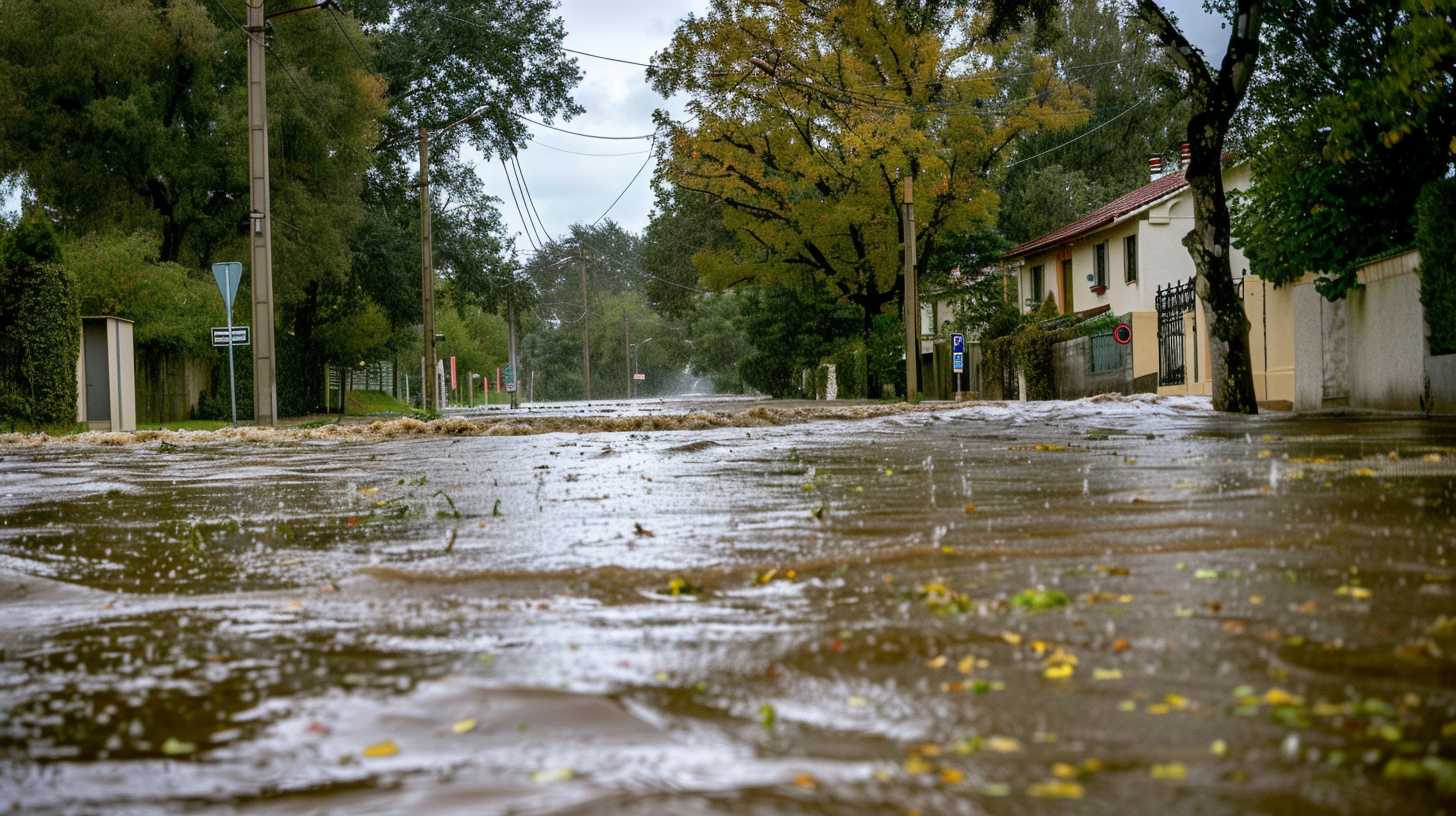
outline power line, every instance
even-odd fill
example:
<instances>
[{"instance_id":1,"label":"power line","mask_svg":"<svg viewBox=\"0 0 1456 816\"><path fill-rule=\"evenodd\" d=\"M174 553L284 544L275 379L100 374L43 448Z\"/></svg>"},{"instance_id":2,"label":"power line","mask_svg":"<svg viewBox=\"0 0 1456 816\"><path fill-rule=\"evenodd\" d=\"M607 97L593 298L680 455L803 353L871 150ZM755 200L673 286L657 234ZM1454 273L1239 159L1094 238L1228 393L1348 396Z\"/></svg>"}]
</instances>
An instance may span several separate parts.
<instances>
[{"instance_id":1,"label":"power line","mask_svg":"<svg viewBox=\"0 0 1456 816\"><path fill-rule=\"evenodd\" d=\"M1007 168L1013 167L1059 150L1113 123L1146 102L1145 96L1123 111L1094 127L1062 143L1033 155L1008 163Z\"/></svg>"},{"instance_id":2,"label":"power line","mask_svg":"<svg viewBox=\"0 0 1456 816\"><path fill-rule=\"evenodd\" d=\"M653 67L652 64L601 55L589 52L563 47L562 50L566 52L594 58L596 59L648 68Z\"/></svg>"},{"instance_id":3,"label":"power line","mask_svg":"<svg viewBox=\"0 0 1456 816\"><path fill-rule=\"evenodd\" d=\"M650 150L615 153L590 153L571 150L561 148L536 140L532 140L526 145L527 147L536 146L543 147L555 151L568 154L587 157L621 157L642 155L651 152Z\"/></svg>"},{"instance_id":4,"label":"power line","mask_svg":"<svg viewBox=\"0 0 1456 816\"><path fill-rule=\"evenodd\" d=\"M335 13L330 15L344 40L348 43L361 65L367 73L372 72L367 60L358 48L353 39L348 34L343 25L341 19L344 14L336 3L326 7L326 12L331 11Z\"/></svg>"},{"instance_id":5,"label":"power line","mask_svg":"<svg viewBox=\"0 0 1456 816\"><path fill-rule=\"evenodd\" d=\"M631 140L654 139L657 134L653 133L631 136L611 136L579 132L561 128L535 120L523 115L517 114L518 118L530 123L566 134L589 138L608 140Z\"/></svg>"},{"instance_id":6,"label":"power line","mask_svg":"<svg viewBox=\"0 0 1456 816\"><path fill-rule=\"evenodd\" d=\"M555 240L546 228L544 222L534 204L533 196L530 192L521 166L518 158L514 152L511 157L511 161L521 185L528 211L533 214L542 234L551 241Z\"/></svg>"},{"instance_id":7,"label":"power line","mask_svg":"<svg viewBox=\"0 0 1456 816\"><path fill-rule=\"evenodd\" d=\"M606 209L592 224L593 227L600 223L610 212L632 186L645 168L652 158L652 151L650 148L649 153L627 184L623 189ZM652 146L655 147L655 140Z\"/></svg>"},{"instance_id":8,"label":"power line","mask_svg":"<svg viewBox=\"0 0 1456 816\"><path fill-rule=\"evenodd\" d=\"M531 244L533 249L538 252L541 251L541 247L538 243L534 235L534 231L532 226L525 216L516 195L515 189L511 179L510 172L507 168L503 156L500 163L505 174L510 194L517 210L518 216L525 227L528 240Z\"/></svg>"}]
</instances>

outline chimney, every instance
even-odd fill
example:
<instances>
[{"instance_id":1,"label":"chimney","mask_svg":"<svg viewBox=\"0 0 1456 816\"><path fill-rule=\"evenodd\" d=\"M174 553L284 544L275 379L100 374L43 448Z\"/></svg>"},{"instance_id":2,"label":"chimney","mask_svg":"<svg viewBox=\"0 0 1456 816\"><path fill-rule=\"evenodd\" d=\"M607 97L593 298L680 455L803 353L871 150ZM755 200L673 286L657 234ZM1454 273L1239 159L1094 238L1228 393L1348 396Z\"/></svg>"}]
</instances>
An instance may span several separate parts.
<instances>
[{"instance_id":1,"label":"chimney","mask_svg":"<svg viewBox=\"0 0 1456 816\"><path fill-rule=\"evenodd\" d=\"M1191 148L1189 142L1185 142L1180 145L1180 169L1185 170L1187 169L1191 158Z\"/></svg>"},{"instance_id":2,"label":"chimney","mask_svg":"<svg viewBox=\"0 0 1456 816\"><path fill-rule=\"evenodd\" d=\"M1161 176L1163 167L1163 160L1161 156L1155 155L1151 155L1148 159L1148 163L1151 180L1156 180Z\"/></svg>"}]
</instances>

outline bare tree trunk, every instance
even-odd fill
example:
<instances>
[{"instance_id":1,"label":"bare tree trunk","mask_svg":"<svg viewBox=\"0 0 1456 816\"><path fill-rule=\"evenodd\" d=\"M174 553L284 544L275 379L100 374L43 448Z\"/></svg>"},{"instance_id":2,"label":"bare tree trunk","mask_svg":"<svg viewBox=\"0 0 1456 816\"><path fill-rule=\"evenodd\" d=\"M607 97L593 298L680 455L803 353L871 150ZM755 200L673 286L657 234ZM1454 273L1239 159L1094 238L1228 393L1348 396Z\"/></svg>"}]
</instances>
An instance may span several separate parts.
<instances>
[{"instance_id":1,"label":"bare tree trunk","mask_svg":"<svg viewBox=\"0 0 1456 816\"><path fill-rule=\"evenodd\" d=\"M1213 313L1210 335L1212 398L1215 410L1251 414L1258 411L1253 379L1248 320L1233 280L1230 262L1230 223L1222 177L1224 143L1229 124L1243 97L1258 56L1260 26L1264 0L1236 0L1228 47L1216 76L1211 73L1201 53L1193 47L1154 0L1139 0L1139 14L1186 74L1188 95L1194 109L1187 128L1191 160L1185 173L1195 205L1194 228L1182 239L1196 266L1198 295Z\"/></svg>"}]
</instances>

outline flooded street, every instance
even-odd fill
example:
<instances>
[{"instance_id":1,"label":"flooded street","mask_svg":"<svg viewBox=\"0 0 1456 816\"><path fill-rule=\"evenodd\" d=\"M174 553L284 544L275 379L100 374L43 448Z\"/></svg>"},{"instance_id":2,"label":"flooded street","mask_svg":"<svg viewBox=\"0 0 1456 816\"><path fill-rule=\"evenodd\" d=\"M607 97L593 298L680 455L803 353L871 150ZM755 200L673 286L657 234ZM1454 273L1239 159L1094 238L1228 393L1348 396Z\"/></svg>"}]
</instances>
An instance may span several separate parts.
<instances>
[{"instance_id":1,"label":"flooded street","mask_svg":"<svg viewBox=\"0 0 1456 816\"><path fill-rule=\"evenodd\" d=\"M1454 807L1456 769L1456 419L1216 416L1196 398L1104 399L873 411L854 419L770 415L743 404L717 422L656 408L657 424L514 427L501 432L282 434L273 439L160 434L138 442L0 443L0 813L530 813L1038 813L1042 812L1425 813Z\"/></svg>"}]
</instances>

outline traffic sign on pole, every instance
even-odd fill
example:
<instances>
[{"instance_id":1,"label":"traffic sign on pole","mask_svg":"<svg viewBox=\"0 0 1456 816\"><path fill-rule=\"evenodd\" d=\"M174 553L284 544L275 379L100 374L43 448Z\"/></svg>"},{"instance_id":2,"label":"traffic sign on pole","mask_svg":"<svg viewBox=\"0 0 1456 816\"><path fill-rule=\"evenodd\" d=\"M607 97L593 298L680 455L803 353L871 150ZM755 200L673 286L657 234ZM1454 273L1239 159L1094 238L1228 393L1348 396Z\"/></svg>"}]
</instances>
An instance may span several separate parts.
<instances>
[{"instance_id":1,"label":"traffic sign on pole","mask_svg":"<svg viewBox=\"0 0 1456 816\"><path fill-rule=\"evenodd\" d=\"M233 346L238 345L248 345L250 341L248 327L242 327L242 342L237 337L232 324L233 307L242 272L242 264L238 262L220 262L213 265L213 273L224 302L227 318L227 324L220 339L218 327L212 330L213 346L227 345L228 351L230 387L231 425L236 426L236 385Z\"/></svg>"},{"instance_id":2,"label":"traffic sign on pole","mask_svg":"<svg viewBox=\"0 0 1456 816\"><path fill-rule=\"evenodd\" d=\"M212 345L216 347L235 346L246 346L251 344L251 334L249 326L234 326L230 327L212 327L210 334Z\"/></svg>"},{"instance_id":3,"label":"traffic sign on pole","mask_svg":"<svg viewBox=\"0 0 1456 816\"><path fill-rule=\"evenodd\" d=\"M964 352L965 348L964 335L959 333L952 333L951 338L952 360L952 369L954 374L959 374L964 372Z\"/></svg>"}]
</instances>

